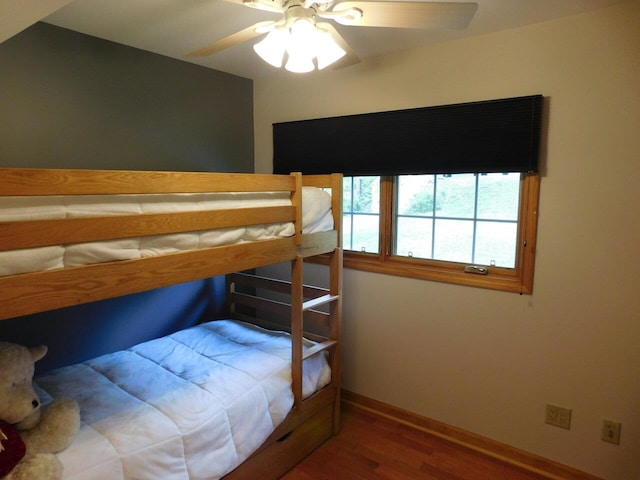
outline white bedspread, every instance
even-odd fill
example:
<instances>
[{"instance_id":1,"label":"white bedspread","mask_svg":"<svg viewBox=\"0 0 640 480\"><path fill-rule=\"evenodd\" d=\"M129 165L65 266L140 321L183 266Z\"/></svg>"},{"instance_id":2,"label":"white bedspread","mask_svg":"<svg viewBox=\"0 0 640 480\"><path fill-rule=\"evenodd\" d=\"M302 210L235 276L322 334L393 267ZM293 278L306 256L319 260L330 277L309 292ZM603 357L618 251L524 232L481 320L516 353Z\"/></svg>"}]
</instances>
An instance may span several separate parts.
<instances>
[{"instance_id":1,"label":"white bedspread","mask_svg":"<svg viewBox=\"0 0 640 480\"><path fill-rule=\"evenodd\" d=\"M212 247L250 241L292 236L294 231L292 222L233 228L225 228L208 231L179 233L166 235L128 238L99 242L52 246L0 252L0 276L9 275L120 260L126 260L200 248ZM104 216L131 215L147 213L162 213L292 205L288 193L266 193L217 193L205 194L82 196L25 197L0 197L0 222ZM302 221L303 233L332 230L331 198L327 192L313 187L302 187Z\"/></svg>"},{"instance_id":2,"label":"white bedspread","mask_svg":"<svg viewBox=\"0 0 640 480\"><path fill-rule=\"evenodd\" d=\"M157 479L216 479L231 471L248 457L286 416L293 404L291 388L290 339L287 333L271 332L241 322L222 320L208 323L80 364L56 370L35 379L44 402L61 395L76 398L81 407L82 427L72 445L58 455L64 466L64 479L80 480ZM306 397L330 382L330 371L323 353L305 360L303 393Z\"/></svg>"}]
</instances>

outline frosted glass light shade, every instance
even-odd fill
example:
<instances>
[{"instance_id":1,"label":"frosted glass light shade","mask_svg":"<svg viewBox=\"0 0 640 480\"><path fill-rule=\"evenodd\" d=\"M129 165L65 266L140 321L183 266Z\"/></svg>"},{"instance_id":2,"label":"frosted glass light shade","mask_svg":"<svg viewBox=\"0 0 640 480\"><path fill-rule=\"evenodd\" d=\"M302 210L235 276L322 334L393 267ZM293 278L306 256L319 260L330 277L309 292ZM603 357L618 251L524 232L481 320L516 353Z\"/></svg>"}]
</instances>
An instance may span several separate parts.
<instances>
[{"instance_id":1,"label":"frosted glass light shade","mask_svg":"<svg viewBox=\"0 0 640 480\"><path fill-rule=\"evenodd\" d=\"M313 62L313 57L308 55L303 52L298 52L294 53L289 53L288 59L284 69L294 73L306 73L314 70L315 66Z\"/></svg>"},{"instance_id":2,"label":"frosted glass light shade","mask_svg":"<svg viewBox=\"0 0 640 480\"><path fill-rule=\"evenodd\" d=\"M286 56L287 58L285 66L286 70L297 73L305 73L314 70L317 62L318 69L323 69L343 57L347 53L336 42L328 31L318 26L310 18L297 18L286 26L278 26L269 31L263 40L253 46L254 50L264 61L277 68L281 68ZM317 59L315 64L313 59Z\"/></svg>"},{"instance_id":3,"label":"frosted glass light shade","mask_svg":"<svg viewBox=\"0 0 640 480\"><path fill-rule=\"evenodd\" d=\"M316 48L318 69L321 70L335 62L341 58L346 54L346 51L339 46L328 31L319 29L316 38Z\"/></svg>"},{"instance_id":4,"label":"frosted glass light shade","mask_svg":"<svg viewBox=\"0 0 640 480\"><path fill-rule=\"evenodd\" d=\"M285 68L289 71L296 73L305 73L314 70L315 66L312 59L316 56L316 51L317 31L315 25L307 19L297 19L290 27L290 35L287 44L288 59Z\"/></svg>"},{"instance_id":5,"label":"frosted glass light shade","mask_svg":"<svg viewBox=\"0 0 640 480\"><path fill-rule=\"evenodd\" d=\"M295 48L313 48L316 40L317 30L313 22L305 17L294 21L290 27L290 35L287 47L288 49Z\"/></svg>"},{"instance_id":6,"label":"frosted glass light shade","mask_svg":"<svg viewBox=\"0 0 640 480\"><path fill-rule=\"evenodd\" d=\"M264 39L253 46L254 51L265 61L275 67L278 68L282 67L287 44L289 37L288 30L281 28L273 28L265 37Z\"/></svg>"}]
</instances>

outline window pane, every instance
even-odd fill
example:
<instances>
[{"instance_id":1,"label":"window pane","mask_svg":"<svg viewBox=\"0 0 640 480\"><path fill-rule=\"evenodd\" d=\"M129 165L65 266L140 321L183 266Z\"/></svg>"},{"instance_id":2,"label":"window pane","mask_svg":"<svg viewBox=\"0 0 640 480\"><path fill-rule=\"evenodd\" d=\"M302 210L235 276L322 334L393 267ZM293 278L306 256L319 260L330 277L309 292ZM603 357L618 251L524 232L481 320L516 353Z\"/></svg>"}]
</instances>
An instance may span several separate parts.
<instances>
[{"instance_id":1,"label":"window pane","mask_svg":"<svg viewBox=\"0 0 640 480\"><path fill-rule=\"evenodd\" d=\"M439 208L436 213L438 217L470 218L474 217L475 208L476 178L476 174L458 174L454 175L437 175L436 180L436 202Z\"/></svg>"},{"instance_id":2,"label":"window pane","mask_svg":"<svg viewBox=\"0 0 640 480\"><path fill-rule=\"evenodd\" d=\"M351 211L361 213L379 213L380 201L380 177L353 177L352 190L352 194L353 202Z\"/></svg>"},{"instance_id":3,"label":"window pane","mask_svg":"<svg viewBox=\"0 0 640 480\"><path fill-rule=\"evenodd\" d=\"M399 176L396 185L396 206L394 255L466 263L477 263L515 269L517 228L520 192L520 173L502 174L468 174ZM439 220L434 223L429 222L435 216Z\"/></svg>"},{"instance_id":4,"label":"window pane","mask_svg":"<svg viewBox=\"0 0 640 480\"><path fill-rule=\"evenodd\" d=\"M395 248L395 254L409 257L432 258L432 233L433 221L429 219L410 217L399 217L397 225L397 240Z\"/></svg>"},{"instance_id":5,"label":"window pane","mask_svg":"<svg viewBox=\"0 0 640 480\"><path fill-rule=\"evenodd\" d=\"M354 214L352 217L352 236L351 250L373 253L379 253L379 215L364 215Z\"/></svg>"},{"instance_id":6,"label":"window pane","mask_svg":"<svg viewBox=\"0 0 640 480\"><path fill-rule=\"evenodd\" d=\"M343 228L342 234L343 242L343 248L347 250L353 250L352 237L351 233L352 229L352 214L343 214L343 222L342 226Z\"/></svg>"},{"instance_id":7,"label":"window pane","mask_svg":"<svg viewBox=\"0 0 640 480\"><path fill-rule=\"evenodd\" d=\"M493 265L508 268L515 268L517 228L517 223L505 222L483 222L481 221L477 223L476 244L476 252L474 262L483 265Z\"/></svg>"},{"instance_id":8,"label":"window pane","mask_svg":"<svg viewBox=\"0 0 640 480\"><path fill-rule=\"evenodd\" d=\"M449 220L441 219L435 221L434 258L439 260L468 263L472 262L473 236L473 221Z\"/></svg>"},{"instance_id":9,"label":"window pane","mask_svg":"<svg viewBox=\"0 0 640 480\"><path fill-rule=\"evenodd\" d=\"M353 178L345 177L343 180L343 213L352 213L352 200L353 202L352 192Z\"/></svg>"},{"instance_id":10,"label":"window pane","mask_svg":"<svg viewBox=\"0 0 640 480\"><path fill-rule=\"evenodd\" d=\"M520 173L510 173L508 174L492 174L480 175L478 179L478 218L487 219L496 219L517 221L520 189Z\"/></svg>"},{"instance_id":11,"label":"window pane","mask_svg":"<svg viewBox=\"0 0 640 480\"><path fill-rule=\"evenodd\" d=\"M380 201L380 177L375 176L364 176L362 177L345 177L344 182L344 189L343 202L344 206L343 227L343 244L345 249L375 253L379 253L379 223Z\"/></svg>"},{"instance_id":12,"label":"window pane","mask_svg":"<svg viewBox=\"0 0 640 480\"><path fill-rule=\"evenodd\" d=\"M403 215L433 215L434 205L434 191L435 177L432 175L407 175L398 177L398 199L397 204L398 214Z\"/></svg>"}]
</instances>

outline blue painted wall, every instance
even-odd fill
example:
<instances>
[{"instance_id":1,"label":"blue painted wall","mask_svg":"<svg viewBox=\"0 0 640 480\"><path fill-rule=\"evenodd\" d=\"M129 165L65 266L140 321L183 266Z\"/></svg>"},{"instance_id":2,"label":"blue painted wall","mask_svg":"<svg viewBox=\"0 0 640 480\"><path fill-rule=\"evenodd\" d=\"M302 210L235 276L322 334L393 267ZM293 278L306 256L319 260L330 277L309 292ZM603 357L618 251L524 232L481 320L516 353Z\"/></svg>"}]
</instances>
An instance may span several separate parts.
<instances>
[{"instance_id":1,"label":"blue painted wall","mask_svg":"<svg viewBox=\"0 0 640 480\"><path fill-rule=\"evenodd\" d=\"M45 344L50 348L47 356L37 364L38 370L43 371L65 365L79 362L106 353L126 348L132 345L195 325L199 322L221 317L224 312L224 276L215 278L185 283L145 292L12 319L0 322L0 339L29 346Z\"/></svg>"},{"instance_id":2,"label":"blue painted wall","mask_svg":"<svg viewBox=\"0 0 640 480\"><path fill-rule=\"evenodd\" d=\"M39 23L0 44L0 167L24 167L247 172L253 172L253 82L249 80L99 39L43 23ZM217 278L184 284L130 296L0 322L0 339L31 345L43 343L49 345L49 354L39 364L40 371L79 361L166 334L217 315L224 304L224 278Z\"/></svg>"}]
</instances>

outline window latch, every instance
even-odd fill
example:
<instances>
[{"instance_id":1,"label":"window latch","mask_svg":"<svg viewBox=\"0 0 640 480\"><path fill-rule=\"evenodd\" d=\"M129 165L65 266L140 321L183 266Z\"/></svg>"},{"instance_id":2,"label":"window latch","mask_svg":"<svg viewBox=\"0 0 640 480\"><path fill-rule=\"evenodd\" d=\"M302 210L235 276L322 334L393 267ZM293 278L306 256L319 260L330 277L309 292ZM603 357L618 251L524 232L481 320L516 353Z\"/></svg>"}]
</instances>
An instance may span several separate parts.
<instances>
[{"instance_id":1,"label":"window latch","mask_svg":"<svg viewBox=\"0 0 640 480\"><path fill-rule=\"evenodd\" d=\"M470 273L482 275L487 275L488 273L488 268L484 266L476 265L468 265L464 267L464 272L466 273Z\"/></svg>"}]
</instances>

